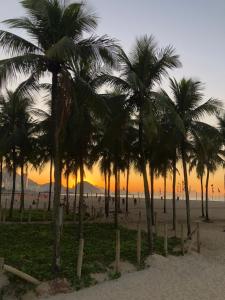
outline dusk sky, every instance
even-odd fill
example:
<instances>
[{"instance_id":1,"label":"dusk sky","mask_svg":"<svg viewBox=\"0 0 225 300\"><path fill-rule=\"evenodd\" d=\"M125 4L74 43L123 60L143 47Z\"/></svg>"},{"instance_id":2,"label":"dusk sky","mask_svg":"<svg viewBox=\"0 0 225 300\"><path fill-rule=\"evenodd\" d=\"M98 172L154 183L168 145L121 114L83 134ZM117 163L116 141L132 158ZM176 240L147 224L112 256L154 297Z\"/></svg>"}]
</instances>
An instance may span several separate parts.
<instances>
[{"instance_id":1,"label":"dusk sky","mask_svg":"<svg viewBox=\"0 0 225 300\"><path fill-rule=\"evenodd\" d=\"M225 100L225 63L224 59L225 49L225 20L224 16L225 8L225 0L219 0L141 0L137 1L129 0L115 0L111 1L103 0L86 0L91 10L95 11L99 18L98 35L107 34L112 37L117 39L128 53L135 41L135 38L145 34L149 35L153 34L158 42L160 47L166 46L169 44L174 46L180 57L183 67L169 74L179 79L184 76L197 78L205 84L205 92L206 98L213 97ZM2 20L23 15L23 10L18 0L6 0L0 9L0 20ZM102 179L96 168L92 174L87 173L87 179L96 184L101 185ZM137 191L142 191L142 182L139 177L133 175L133 181L132 190ZM220 170L214 178L214 182L223 189L223 172ZM47 171L40 175L33 172L32 177L42 182L48 182ZM166 80L163 87L167 87Z\"/></svg>"}]
</instances>

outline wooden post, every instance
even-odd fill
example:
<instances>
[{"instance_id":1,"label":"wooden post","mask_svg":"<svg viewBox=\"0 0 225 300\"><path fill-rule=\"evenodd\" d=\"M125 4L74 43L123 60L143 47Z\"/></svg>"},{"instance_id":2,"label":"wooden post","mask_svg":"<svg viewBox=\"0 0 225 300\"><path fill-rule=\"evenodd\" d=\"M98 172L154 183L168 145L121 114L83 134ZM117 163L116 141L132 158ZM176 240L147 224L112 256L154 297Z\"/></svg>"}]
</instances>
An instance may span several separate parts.
<instances>
[{"instance_id":1,"label":"wooden post","mask_svg":"<svg viewBox=\"0 0 225 300\"><path fill-rule=\"evenodd\" d=\"M26 281L35 285L39 285L41 282L35 278L21 271L17 270L17 269L10 266L4 264L3 266L3 270L15 275Z\"/></svg>"},{"instance_id":2,"label":"wooden post","mask_svg":"<svg viewBox=\"0 0 225 300\"><path fill-rule=\"evenodd\" d=\"M4 258L0 257L0 275L3 271L4 263Z\"/></svg>"},{"instance_id":3,"label":"wooden post","mask_svg":"<svg viewBox=\"0 0 225 300\"><path fill-rule=\"evenodd\" d=\"M167 224L164 224L164 253L167 258L168 255L168 235Z\"/></svg>"},{"instance_id":4,"label":"wooden post","mask_svg":"<svg viewBox=\"0 0 225 300\"><path fill-rule=\"evenodd\" d=\"M137 263L139 267L141 264L141 225L139 222L137 230Z\"/></svg>"},{"instance_id":5,"label":"wooden post","mask_svg":"<svg viewBox=\"0 0 225 300\"><path fill-rule=\"evenodd\" d=\"M183 256L184 254L184 235L183 224L181 224L181 252Z\"/></svg>"},{"instance_id":6,"label":"wooden post","mask_svg":"<svg viewBox=\"0 0 225 300\"><path fill-rule=\"evenodd\" d=\"M28 217L28 223L31 223L31 217L32 209L32 205L29 206Z\"/></svg>"},{"instance_id":7,"label":"wooden post","mask_svg":"<svg viewBox=\"0 0 225 300\"><path fill-rule=\"evenodd\" d=\"M80 280L81 277L82 271L83 258L84 244L84 239L80 239L79 242L78 258L77 263L77 276Z\"/></svg>"},{"instance_id":8,"label":"wooden post","mask_svg":"<svg viewBox=\"0 0 225 300\"><path fill-rule=\"evenodd\" d=\"M155 225L155 233L156 237L158 233L158 228L157 224L158 226L157 221L157 212L154 213Z\"/></svg>"},{"instance_id":9,"label":"wooden post","mask_svg":"<svg viewBox=\"0 0 225 300\"><path fill-rule=\"evenodd\" d=\"M200 241L200 225L198 221L197 223L197 252L200 253L200 246L201 248Z\"/></svg>"},{"instance_id":10,"label":"wooden post","mask_svg":"<svg viewBox=\"0 0 225 300\"><path fill-rule=\"evenodd\" d=\"M115 272L118 273L119 273L120 269L120 230L116 230L116 250L115 265Z\"/></svg>"}]
</instances>

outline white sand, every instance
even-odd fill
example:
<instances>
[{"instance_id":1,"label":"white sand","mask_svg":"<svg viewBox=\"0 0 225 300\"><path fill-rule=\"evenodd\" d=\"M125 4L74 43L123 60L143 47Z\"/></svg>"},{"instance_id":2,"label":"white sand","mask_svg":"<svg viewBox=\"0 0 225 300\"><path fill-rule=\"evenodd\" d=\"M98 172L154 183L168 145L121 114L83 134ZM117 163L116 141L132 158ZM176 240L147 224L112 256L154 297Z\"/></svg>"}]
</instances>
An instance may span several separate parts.
<instances>
[{"instance_id":1,"label":"white sand","mask_svg":"<svg viewBox=\"0 0 225 300\"><path fill-rule=\"evenodd\" d=\"M194 252L183 257L177 257L171 256L167 258L155 255L147 260L151 267L142 271L125 274L117 280L108 281L80 291L65 295L59 295L49 298L52 300L92 300L145 300L149 299L156 300L203 300L225 300L225 294L225 204L222 202L215 202L210 204L211 209L210 212L214 223L201 223L201 244L202 242L201 255ZM168 212L166 215L162 213L163 201L157 201L156 206L158 212L159 220L171 222L171 201L168 202ZM199 221L200 209L200 202L191 202L192 212L192 221ZM179 200L177 211L179 222L185 222L185 203ZM131 222L126 222L124 216L120 219L129 226L135 227L136 214L132 214L129 218ZM143 220L143 228L145 225L145 220Z\"/></svg>"}]
</instances>

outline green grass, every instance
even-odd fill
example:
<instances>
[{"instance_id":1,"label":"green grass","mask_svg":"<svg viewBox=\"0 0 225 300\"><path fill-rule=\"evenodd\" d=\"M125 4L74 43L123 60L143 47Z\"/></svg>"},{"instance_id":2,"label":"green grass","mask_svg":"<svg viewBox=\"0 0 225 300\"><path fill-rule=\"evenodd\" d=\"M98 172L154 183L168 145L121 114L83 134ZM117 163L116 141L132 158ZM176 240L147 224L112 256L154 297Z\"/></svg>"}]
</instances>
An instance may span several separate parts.
<instances>
[{"instance_id":1,"label":"green grass","mask_svg":"<svg viewBox=\"0 0 225 300\"><path fill-rule=\"evenodd\" d=\"M39 209L38 210L34 209L29 212L28 208L27 210L24 210L22 214L22 222L28 222L29 220L29 214L31 222L35 222L50 221L52 220L52 211L46 211ZM6 221L17 222L21 222L21 213L18 211L20 210L15 210L14 209L12 218L9 218L9 212L7 209L6 214ZM64 213L64 221L73 221L74 219L74 215L70 210L69 214Z\"/></svg>"},{"instance_id":2,"label":"green grass","mask_svg":"<svg viewBox=\"0 0 225 300\"><path fill-rule=\"evenodd\" d=\"M51 265L52 261L52 249L53 241L51 225L45 224L8 224L0 223L0 256L5 258L5 263L17 268L43 281L52 279ZM77 225L73 224L68 224L64 225L61 251L62 261L62 272L61 276L67 278L77 288L88 286L93 283L90 275L92 273L109 271L110 266L115 257L115 232L113 224L87 224L85 226L84 239L85 237L84 250L84 256L82 274L82 280L79 282L75 275L78 245L77 230ZM124 228L120 228L121 232L121 259L129 261L131 263L136 264L136 231ZM143 232L142 245L142 265L148 253L146 236ZM163 255L163 238L158 237L155 241L155 252ZM170 254L174 254L173 249L178 243L178 239L168 239L168 250ZM109 275L113 278L115 275Z\"/></svg>"}]
</instances>

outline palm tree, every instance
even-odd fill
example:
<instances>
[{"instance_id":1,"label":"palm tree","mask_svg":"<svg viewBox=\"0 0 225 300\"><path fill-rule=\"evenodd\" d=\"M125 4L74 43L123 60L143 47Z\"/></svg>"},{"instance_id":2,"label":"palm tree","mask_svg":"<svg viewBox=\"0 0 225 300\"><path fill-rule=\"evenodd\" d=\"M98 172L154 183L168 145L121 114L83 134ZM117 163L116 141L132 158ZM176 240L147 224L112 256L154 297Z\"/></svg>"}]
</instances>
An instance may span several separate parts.
<instances>
[{"instance_id":1,"label":"palm tree","mask_svg":"<svg viewBox=\"0 0 225 300\"><path fill-rule=\"evenodd\" d=\"M205 157L204 140L200 140L199 137L195 137L194 140L194 142L192 152L190 156L190 170L191 172L194 167L196 169L196 173L198 178L200 179L201 197L201 214L203 218L205 216L204 201L204 194L203 179L205 171Z\"/></svg>"},{"instance_id":2,"label":"palm tree","mask_svg":"<svg viewBox=\"0 0 225 300\"><path fill-rule=\"evenodd\" d=\"M190 235L191 231L190 207L189 196L188 176L187 169L188 156L189 146L189 142L190 136L197 136L198 130L200 125L204 124L200 120L203 116L208 115L215 115L218 111L220 104L218 100L212 98L205 102L203 100L202 86L201 82L190 79L182 79L179 83L174 79L170 79L170 85L175 105L175 108L183 123L185 131L181 139L179 146L179 150L180 150L183 169L186 204L187 223L188 235Z\"/></svg>"},{"instance_id":3,"label":"palm tree","mask_svg":"<svg viewBox=\"0 0 225 300\"><path fill-rule=\"evenodd\" d=\"M112 41L106 37L97 38L93 36L84 38L83 34L96 28L97 20L94 14L88 13L84 4L80 3L74 3L67 6L63 5L60 0L22 0L21 3L26 12L27 16L19 18L6 20L5 23L12 28L24 29L31 40L27 40L7 31L0 31L0 44L4 50L8 51L13 57L0 61L0 83L11 78L15 78L19 74L28 75L38 80L45 72L50 73L52 78L51 104L52 124L52 131L54 134L54 148L53 152L54 170L54 245L53 271L57 274L60 269L60 234L59 211L61 184L61 175L62 167L61 158L62 154L61 143L64 120L68 117L67 112L69 98L66 96L68 91L67 80L70 76L68 72L71 56L75 61L81 54L83 57L96 58L106 60L112 63L115 48Z\"/></svg>"},{"instance_id":4,"label":"palm tree","mask_svg":"<svg viewBox=\"0 0 225 300\"><path fill-rule=\"evenodd\" d=\"M31 152L31 139L33 128L33 126L29 111L32 103L32 99L25 96L22 92L21 85L13 92L6 89L6 94L1 96L0 103L1 110L0 115L0 125L2 129L3 136L1 137L5 140L6 154L6 164L9 170L12 171L13 179L12 191L11 198L9 216L12 217L13 213L15 195L16 175L16 171L19 165L21 169L21 210L24 206L24 171L24 166L29 159L29 156Z\"/></svg>"},{"instance_id":5,"label":"palm tree","mask_svg":"<svg viewBox=\"0 0 225 300\"><path fill-rule=\"evenodd\" d=\"M129 58L122 50L119 56L119 60L121 64L121 77L119 78L114 76L104 75L102 77L102 81L107 82L121 89L126 92L129 98L129 102L137 115L139 136L139 151L141 171L143 178L145 197L147 225L149 252L153 253L153 243L151 210L150 201L149 187L146 168L147 161L145 153L145 144L144 133L146 129L146 124L145 120L146 112L146 106L152 108L152 91L155 84L160 82L163 76L167 75L167 71L180 65L179 59L174 50L173 47L169 46L163 49L158 49L157 44L152 36L149 37L145 36L136 41L136 44ZM148 116L153 117L153 111L150 109Z\"/></svg>"},{"instance_id":6,"label":"palm tree","mask_svg":"<svg viewBox=\"0 0 225 300\"><path fill-rule=\"evenodd\" d=\"M104 130L101 138L100 139L100 148L106 149L107 153L110 153L110 162L113 166L113 171L115 179L115 190L114 188L115 196L115 228L119 227L118 226L118 214L120 207L119 208L120 186L120 171L124 170L126 164L125 159L125 153L126 145L131 142L128 138L129 137L128 133L130 129L130 109L126 101L126 97L122 94L117 91L111 95L106 95L106 104L109 110L109 118L103 119L103 126ZM108 171L109 169L109 163L108 165Z\"/></svg>"},{"instance_id":7,"label":"palm tree","mask_svg":"<svg viewBox=\"0 0 225 300\"><path fill-rule=\"evenodd\" d=\"M225 157L225 153L222 147L223 144L222 139L220 133L217 129L210 126L206 127L203 130L202 134L200 137L201 142L202 140L202 145L204 153L202 156L206 170L206 174L205 195L206 202L205 215L205 220L209 222L208 195L208 191L209 179L210 173L214 173L217 169L220 166L224 166L225 162L224 157Z\"/></svg>"}]
</instances>

